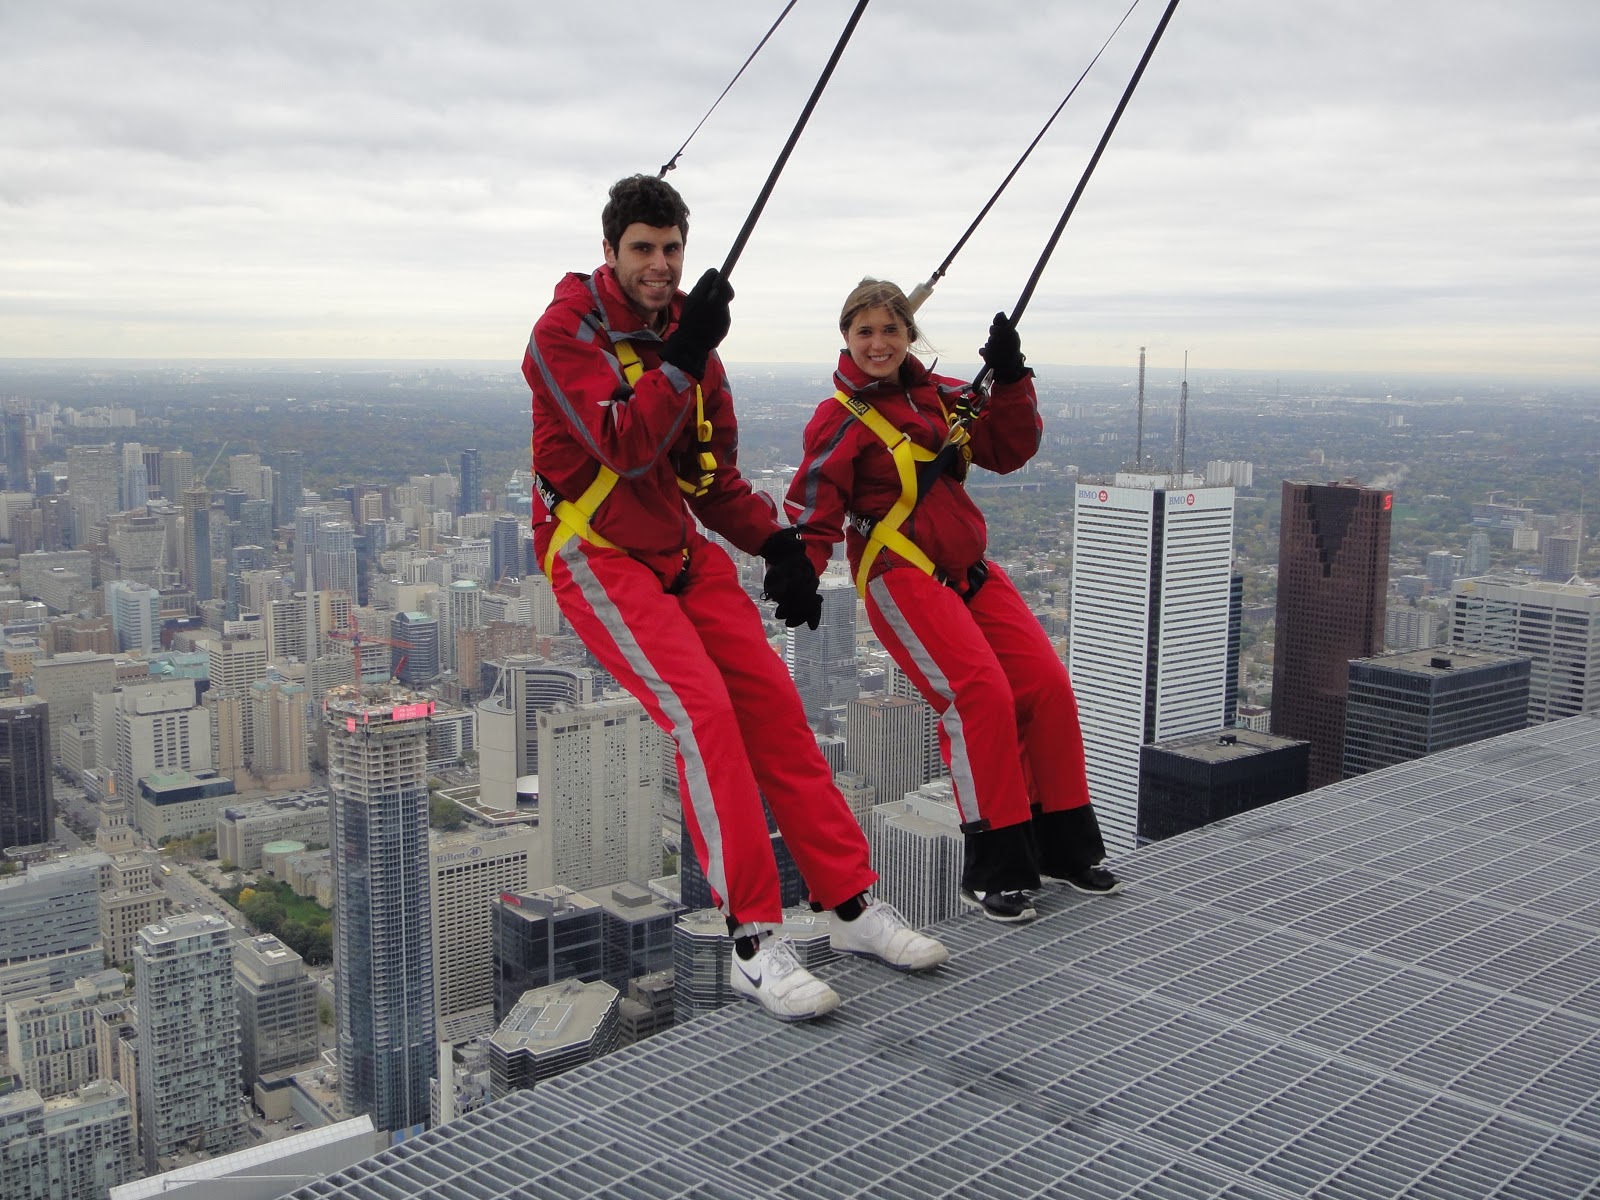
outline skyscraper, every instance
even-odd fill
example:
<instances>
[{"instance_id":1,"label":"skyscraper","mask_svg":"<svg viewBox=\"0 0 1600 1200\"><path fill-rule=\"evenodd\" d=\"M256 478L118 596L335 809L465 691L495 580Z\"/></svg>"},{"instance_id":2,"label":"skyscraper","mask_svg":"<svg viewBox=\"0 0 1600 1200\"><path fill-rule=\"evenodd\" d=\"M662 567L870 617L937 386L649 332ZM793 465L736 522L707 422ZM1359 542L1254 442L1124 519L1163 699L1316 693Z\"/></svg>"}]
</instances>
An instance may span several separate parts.
<instances>
[{"instance_id":1,"label":"skyscraper","mask_svg":"<svg viewBox=\"0 0 1600 1200\"><path fill-rule=\"evenodd\" d=\"M482 472L480 452L475 447L461 450L460 459L460 488L457 500L456 513L463 514L482 511Z\"/></svg>"},{"instance_id":2,"label":"skyscraper","mask_svg":"<svg viewBox=\"0 0 1600 1200\"><path fill-rule=\"evenodd\" d=\"M110 580L105 585L106 605L116 637L118 650L125 652L136 651L148 656L159 652L162 621L160 592L147 584L123 580Z\"/></svg>"},{"instance_id":3,"label":"skyscraper","mask_svg":"<svg viewBox=\"0 0 1600 1200\"><path fill-rule=\"evenodd\" d=\"M353 525L343 521L326 521L316 525L310 566L313 589L317 590L342 592L353 598L357 596L357 567Z\"/></svg>"},{"instance_id":4,"label":"skyscraper","mask_svg":"<svg viewBox=\"0 0 1600 1200\"><path fill-rule=\"evenodd\" d=\"M522 541L525 522L514 514L501 513L496 515L491 525L490 536L491 557L490 582L494 583L508 575L519 577L523 575L522 558Z\"/></svg>"},{"instance_id":5,"label":"skyscraper","mask_svg":"<svg viewBox=\"0 0 1600 1200\"><path fill-rule=\"evenodd\" d=\"M518 779L539 774L539 733L538 714L562 703L585 705L594 699L594 680L588 669L545 665L542 659L531 655L508 655L489 696L477 705L479 749L480 799L494 808L514 809Z\"/></svg>"},{"instance_id":6,"label":"skyscraper","mask_svg":"<svg viewBox=\"0 0 1600 1200\"><path fill-rule=\"evenodd\" d=\"M193 485L195 469L193 454L185 449L162 450L160 462L160 490L163 497L173 503L178 503L183 496Z\"/></svg>"},{"instance_id":7,"label":"skyscraper","mask_svg":"<svg viewBox=\"0 0 1600 1200\"><path fill-rule=\"evenodd\" d=\"M562 884L581 890L624 881L643 884L660 872L660 827L654 816L660 764L651 752L655 744L647 732L653 726L642 706L633 698L610 698L579 706L562 705L538 715L541 861L535 865L534 885Z\"/></svg>"},{"instance_id":8,"label":"skyscraper","mask_svg":"<svg viewBox=\"0 0 1600 1200\"><path fill-rule=\"evenodd\" d=\"M1307 785L1314 789L1338 781L1342 773L1348 661L1382 652L1393 496L1387 489L1363 487L1353 482L1318 484L1283 481L1271 732L1312 743Z\"/></svg>"},{"instance_id":9,"label":"skyscraper","mask_svg":"<svg viewBox=\"0 0 1600 1200\"><path fill-rule=\"evenodd\" d=\"M1141 747L1149 742L1222 727L1226 719L1229 667L1234 491L1232 487L1196 488L1196 478L1153 473L1121 472L1110 485L1079 483L1076 494L1069 661L1087 753L1088 779L1107 846L1114 852L1132 849L1136 839Z\"/></svg>"},{"instance_id":10,"label":"skyscraper","mask_svg":"<svg viewBox=\"0 0 1600 1200\"><path fill-rule=\"evenodd\" d=\"M829 579L819 590L823 600L820 623L815 631L803 625L786 629L784 652L786 666L800 696L807 720L816 726L825 709L856 699L859 693L856 673L855 648L857 595L854 584L848 580Z\"/></svg>"},{"instance_id":11,"label":"skyscraper","mask_svg":"<svg viewBox=\"0 0 1600 1200\"><path fill-rule=\"evenodd\" d=\"M440 669L439 638L439 621L421 612L400 612L391 617L389 635L391 640L404 644L391 647L391 671L400 682L409 686L425 684L436 678Z\"/></svg>"},{"instance_id":12,"label":"skyscraper","mask_svg":"<svg viewBox=\"0 0 1600 1200\"><path fill-rule=\"evenodd\" d=\"M51 762L52 751L48 703L36 697L0 699L0 848L41 845L54 839L55 808Z\"/></svg>"},{"instance_id":13,"label":"skyscraper","mask_svg":"<svg viewBox=\"0 0 1600 1200\"><path fill-rule=\"evenodd\" d=\"M158 1171L158 1159L185 1149L230 1150L242 1144L245 1134L240 1086L239 1018L234 994L232 926L218 916L186 912L141 930L134 951L135 998L139 1015L140 1047L138 1062L138 1131L146 1173Z\"/></svg>"},{"instance_id":14,"label":"skyscraper","mask_svg":"<svg viewBox=\"0 0 1600 1200\"><path fill-rule=\"evenodd\" d=\"M121 457L117 448L110 444L67 447L68 491L73 517L74 546L83 547L99 540L98 528L102 530L109 516L118 510L122 483Z\"/></svg>"},{"instance_id":15,"label":"skyscraper","mask_svg":"<svg viewBox=\"0 0 1600 1200\"><path fill-rule=\"evenodd\" d=\"M1478 648L1526 656L1532 660L1528 720L1532 725L1600 709L1600 584L1586 582L1524 581L1510 578L1490 577L1458 581L1454 589L1451 646Z\"/></svg>"},{"instance_id":16,"label":"skyscraper","mask_svg":"<svg viewBox=\"0 0 1600 1200\"><path fill-rule=\"evenodd\" d=\"M846 768L864 778L875 790L880 803L891 802L918 788L927 781L926 734L923 702L906 697L866 697L850 701L847 707L846 726Z\"/></svg>"},{"instance_id":17,"label":"skyscraper","mask_svg":"<svg viewBox=\"0 0 1600 1200\"><path fill-rule=\"evenodd\" d=\"M529 826L471 831L437 837L430 849L433 952L437 1024L441 1039L455 1042L490 1032L496 1023L494 1003L495 989L491 905L499 894L523 892L528 889L536 837Z\"/></svg>"},{"instance_id":18,"label":"skyscraper","mask_svg":"<svg viewBox=\"0 0 1600 1200\"><path fill-rule=\"evenodd\" d=\"M1342 774L1347 778L1526 727L1531 659L1511 654L1480 650L1430 648L1383 655L1350 662Z\"/></svg>"},{"instance_id":19,"label":"skyscraper","mask_svg":"<svg viewBox=\"0 0 1600 1200\"><path fill-rule=\"evenodd\" d=\"M13 400L6 403L3 414L4 454L8 489L14 492L31 491L31 480L28 469L27 418L26 410L19 401Z\"/></svg>"},{"instance_id":20,"label":"skyscraper","mask_svg":"<svg viewBox=\"0 0 1600 1200\"><path fill-rule=\"evenodd\" d=\"M338 1061L342 1102L351 1115L369 1114L378 1128L398 1132L427 1122L430 1080L434 1064L435 1036L428 846L427 721L433 705L426 697L394 685L362 689L349 684L329 691L326 703L334 891Z\"/></svg>"},{"instance_id":21,"label":"skyscraper","mask_svg":"<svg viewBox=\"0 0 1600 1200\"><path fill-rule=\"evenodd\" d=\"M213 599L211 540L211 493L205 486L195 486L181 493L184 519L184 553L185 577L197 601Z\"/></svg>"},{"instance_id":22,"label":"skyscraper","mask_svg":"<svg viewBox=\"0 0 1600 1200\"><path fill-rule=\"evenodd\" d=\"M303 482L302 452L293 450L279 452L275 457L278 476L274 497L274 522L276 526L286 526L294 523L295 510L301 505Z\"/></svg>"}]
</instances>

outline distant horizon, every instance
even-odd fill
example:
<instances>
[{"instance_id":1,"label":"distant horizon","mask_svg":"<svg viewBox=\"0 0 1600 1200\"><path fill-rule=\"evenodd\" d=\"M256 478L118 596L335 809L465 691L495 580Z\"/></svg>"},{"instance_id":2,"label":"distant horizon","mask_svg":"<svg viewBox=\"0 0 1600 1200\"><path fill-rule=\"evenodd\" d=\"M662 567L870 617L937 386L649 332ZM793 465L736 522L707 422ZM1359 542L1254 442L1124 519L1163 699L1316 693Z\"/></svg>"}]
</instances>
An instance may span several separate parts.
<instances>
[{"instance_id":1,"label":"distant horizon","mask_svg":"<svg viewBox=\"0 0 1600 1200\"><path fill-rule=\"evenodd\" d=\"M502 373L520 378L518 364L502 359L452 358L245 357L196 355L192 356L92 357L0 356L0 374L9 369L156 369L191 366L260 370L334 369L373 373L411 370L452 369ZM1449 381L1486 386L1592 389L1600 401L1600 380L1585 376L1518 374L1463 370L1458 372L1311 367L1280 369L1249 367L1202 367L1190 362L1187 379L1193 384L1242 377L1263 381L1368 383L1386 381L1443 383ZM1032 365L1046 377L1051 374L1101 379L1137 376L1137 363L1068 364L1041 362ZM832 373L832 363L801 360L725 360L724 364L731 372L770 369ZM1146 378L1175 382L1184 376L1184 368L1146 362ZM928 354L927 361L937 360L957 376L980 365L977 360L966 362Z\"/></svg>"}]
</instances>

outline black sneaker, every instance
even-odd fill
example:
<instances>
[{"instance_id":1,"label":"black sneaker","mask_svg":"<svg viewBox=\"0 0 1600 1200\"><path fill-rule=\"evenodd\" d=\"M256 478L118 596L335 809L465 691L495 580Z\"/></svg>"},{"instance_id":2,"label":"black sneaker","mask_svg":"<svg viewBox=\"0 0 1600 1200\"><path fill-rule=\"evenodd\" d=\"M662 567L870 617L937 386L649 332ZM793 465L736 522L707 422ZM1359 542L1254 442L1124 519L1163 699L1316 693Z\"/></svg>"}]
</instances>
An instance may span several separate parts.
<instances>
[{"instance_id":1,"label":"black sneaker","mask_svg":"<svg viewBox=\"0 0 1600 1200\"><path fill-rule=\"evenodd\" d=\"M1041 872L1042 878L1065 883L1079 892L1095 895L1110 895L1122 890L1122 881L1101 863L1084 867L1064 869L1061 873Z\"/></svg>"},{"instance_id":2,"label":"black sneaker","mask_svg":"<svg viewBox=\"0 0 1600 1200\"><path fill-rule=\"evenodd\" d=\"M1037 913L1026 893L1022 891L1000 891L978 892L962 887L961 892L962 899L980 908L989 920L1006 923L1022 923L1036 919Z\"/></svg>"}]
</instances>

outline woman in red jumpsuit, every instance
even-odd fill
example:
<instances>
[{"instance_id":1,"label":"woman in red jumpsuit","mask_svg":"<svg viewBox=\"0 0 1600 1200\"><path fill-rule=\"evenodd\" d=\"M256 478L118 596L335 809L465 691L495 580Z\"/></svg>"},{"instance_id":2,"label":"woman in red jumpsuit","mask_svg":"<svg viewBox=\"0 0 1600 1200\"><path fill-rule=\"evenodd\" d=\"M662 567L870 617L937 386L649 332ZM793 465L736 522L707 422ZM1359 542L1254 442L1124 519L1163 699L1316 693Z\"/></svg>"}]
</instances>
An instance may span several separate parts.
<instances>
[{"instance_id":1,"label":"woman in red jumpsuit","mask_svg":"<svg viewBox=\"0 0 1600 1200\"><path fill-rule=\"evenodd\" d=\"M1038 622L1000 566L985 559L987 525L963 485L966 462L1001 473L1018 469L1035 454L1042 431L1035 392L1014 328L998 313L982 352L996 383L957 461L911 506L917 490L907 477L913 461L926 461L945 443L965 382L932 374L909 350L921 336L905 294L892 283L868 279L851 292L841 311L840 328L846 340L835 376L837 394L823 401L805 431L805 457L787 495L785 508L819 571L842 536L877 637L939 715L940 750L951 773L965 837L962 895L994 920L1016 922L1036 916L1027 893L1040 887L1042 875L1091 893L1115 892L1121 883L1102 863L1105 851L1088 793L1082 737L1070 678Z\"/></svg>"}]
</instances>

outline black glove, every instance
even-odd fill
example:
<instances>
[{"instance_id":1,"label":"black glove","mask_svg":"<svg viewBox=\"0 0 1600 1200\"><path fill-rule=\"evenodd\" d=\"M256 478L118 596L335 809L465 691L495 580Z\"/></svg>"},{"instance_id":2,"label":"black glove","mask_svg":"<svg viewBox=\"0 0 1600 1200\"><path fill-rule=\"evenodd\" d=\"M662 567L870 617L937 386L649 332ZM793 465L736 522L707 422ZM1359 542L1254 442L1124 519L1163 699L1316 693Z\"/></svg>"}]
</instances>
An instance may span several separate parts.
<instances>
[{"instance_id":1,"label":"black glove","mask_svg":"<svg viewBox=\"0 0 1600 1200\"><path fill-rule=\"evenodd\" d=\"M758 551L768 564L763 583L763 598L777 602L774 615L791 629L805 623L813 631L819 626L822 605L817 574L805 550L798 530L790 527L771 534Z\"/></svg>"},{"instance_id":2,"label":"black glove","mask_svg":"<svg viewBox=\"0 0 1600 1200\"><path fill-rule=\"evenodd\" d=\"M1021 352L1019 336L1014 326L1004 313L996 313L990 328L988 340L978 353L991 370L997 383L1006 384L1017 382L1027 374L1024 357Z\"/></svg>"},{"instance_id":3,"label":"black glove","mask_svg":"<svg viewBox=\"0 0 1600 1200\"><path fill-rule=\"evenodd\" d=\"M666 339L661 354L662 359L698 379L704 376L710 352L718 346L728 333L731 325L730 302L733 297L733 289L716 268L710 268L700 278L685 300L677 326Z\"/></svg>"}]
</instances>

